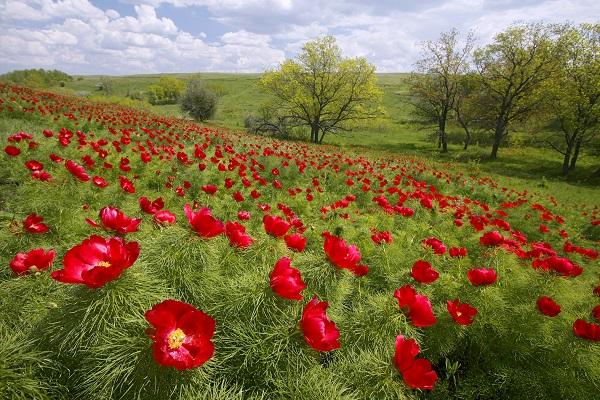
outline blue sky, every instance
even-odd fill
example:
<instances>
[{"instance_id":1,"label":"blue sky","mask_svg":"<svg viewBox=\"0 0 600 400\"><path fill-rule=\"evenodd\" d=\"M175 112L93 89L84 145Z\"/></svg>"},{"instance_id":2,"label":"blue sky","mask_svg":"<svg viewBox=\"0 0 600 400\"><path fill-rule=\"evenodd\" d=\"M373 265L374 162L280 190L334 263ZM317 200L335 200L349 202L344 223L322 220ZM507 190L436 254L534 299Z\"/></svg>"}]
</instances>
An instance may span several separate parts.
<instances>
[{"instance_id":1,"label":"blue sky","mask_svg":"<svg viewBox=\"0 0 600 400\"><path fill-rule=\"evenodd\" d=\"M57 68L73 74L101 74L120 75L136 73L216 71L229 72L258 72L274 67L284 59L295 56L304 42L327 34L335 35L345 55L366 57L381 72L409 71L419 55L419 42L437 38L440 33L455 27L464 32L474 29L480 45L489 42L494 35L516 21L579 22L597 22L600 18L600 0L397 0L302 0L11 0L0 0L0 73L14 69L33 68Z\"/></svg>"}]
</instances>

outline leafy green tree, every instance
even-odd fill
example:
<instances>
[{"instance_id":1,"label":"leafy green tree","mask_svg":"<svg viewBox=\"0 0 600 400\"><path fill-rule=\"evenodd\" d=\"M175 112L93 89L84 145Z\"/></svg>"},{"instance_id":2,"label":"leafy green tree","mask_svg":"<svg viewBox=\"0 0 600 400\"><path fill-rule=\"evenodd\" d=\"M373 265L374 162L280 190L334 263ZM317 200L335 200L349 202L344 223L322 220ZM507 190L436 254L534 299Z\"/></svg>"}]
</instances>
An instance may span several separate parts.
<instances>
[{"instance_id":1,"label":"leafy green tree","mask_svg":"<svg viewBox=\"0 0 600 400\"><path fill-rule=\"evenodd\" d=\"M1 75L0 76L0 80L14 83L20 85L36 88L45 88L58 85L62 83L72 81L73 77L61 71L57 70L30 69L28 70L17 70Z\"/></svg>"},{"instance_id":2,"label":"leafy green tree","mask_svg":"<svg viewBox=\"0 0 600 400\"><path fill-rule=\"evenodd\" d=\"M218 99L214 93L206 88L203 82L198 80L189 81L187 88L183 93L180 100L182 111L198 121L205 121L213 117L216 111Z\"/></svg>"},{"instance_id":3,"label":"leafy green tree","mask_svg":"<svg viewBox=\"0 0 600 400\"><path fill-rule=\"evenodd\" d=\"M260 86L277 99L279 118L283 118L295 126L305 126L310 128L312 143L321 143L325 134L351 129L353 123L377 117L382 113L381 105L382 91L377 85L374 66L368 63L365 58L343 58L341 51L333 36L327 36L304 44L303 48L297 59L284 61L278 69L266 72L260 80Z\"/></svg>"},{"instance_id":4,"label":"leafy green tree","mask_svg":"<svg viewBox=\"0 0 600 400\"><path fill-rule=\"evenodd\" d=\"M487 114L489 118L487 126L493 133L493 142L491 154L491 158L497 158L498 149L508 134L509 130L514 124L525 121L540 105L543 99L541 85L555 75L558 65L558 50L553 39L555 31L549 26L542 24L524 24L511 26L506 30L496 35L492 43L475 51L474 57L481 84L489 101L484 102L481 109L483 114Z\"/></svg>"},{"instance_id":5,"label":"leafy green tree","mask_svg":"<svg viewBox=\"0 0 600 400\"><path fill-rule=\"evenodd\" d=\"M600 24L583 24L578 27L570 25L561 28L561 36L558 42L562 49L561 65L556 79L549 80L545 86L546 90L546 113L548 117L548 127L557 132L548 142L551 147L563 155L562 173L566 177L575 167L582 147L591 142L596 136L600 128Z\"/></svg>"},{"instance_id":6,"label":"leafy green tree","mask_svg":"<svg viewBox=\"0 0 600 400\"><path fill-rule=\"evenodd\" d=\"M182 80L172 77L161 77L156 84L150 85L148 88L148 96L150 104L176 104L181 94L185 88L185 84Z\"/></svg>"},{"instance_id":7,"label":"leafy green tree","mask_svg":"<svg viewBox=\"0 0 600 400\"><path fill-rule=\"evenodd\" d=\"M482 92L476 75L472 73L468 73L461 76L458 83L458 88L453 107L454 115L456 123L464 130L465 134L464 146L463 149L466 150L471 143L473 130L480 128L481 121L486 119L482 115L481 105L487 100Z\"/></svg>"},{"instance_id":8,"label":"leafy green tree","mask_svg":"<svg viewBox=\"0 0 600 400\"><path fill-rule=\"evenodd\" d=\"M426 121L435 123L438 128L439 145L443 152L447 152L447 141L446 126L450 115L454 109L460 87L461 76L469 70L469 60L474 42L472 34L467 35L463 45L459 44L459 32L454 29L448 32L442 33L438 41L425 41L422 46L422 58L417 61L415 73L410 76L410 95L417 115Z\"/></svg>"}]
</instances>

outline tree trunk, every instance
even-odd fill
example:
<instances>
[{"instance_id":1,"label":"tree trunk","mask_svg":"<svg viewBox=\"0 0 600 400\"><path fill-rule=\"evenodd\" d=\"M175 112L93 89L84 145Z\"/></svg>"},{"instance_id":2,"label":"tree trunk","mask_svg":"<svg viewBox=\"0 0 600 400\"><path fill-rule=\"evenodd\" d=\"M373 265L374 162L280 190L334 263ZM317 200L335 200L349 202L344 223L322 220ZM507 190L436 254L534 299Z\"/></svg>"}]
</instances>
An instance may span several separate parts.
<instances>
[{"instance_id":1,"label":"tree trunk","mask_svg":"<svg viewBox=\"0 0 600 400\"><path fill-rule=\"evenodd\" d=\"M581 137L579 137L576 142L574 150L573 155L571 158L569 169L569 172L573 171L575 168L579 153L582 141Z\"/></svg>"},{"instance_id":2,"label":"tree trunk","mask_svg":"<svg viewBox=\"0 0 600 400\"><path fill-rule=\"evenodd\" d=\"M572 144L568 144L564 156L562 168L562 174L563 176L567 176L569 172L569 164L571 156L572 150Z\"/></svg>"},{"instance_id":3,"label":"tree trunk","mask_svg":"<svg viewBox=\"0 0 600 400\"><path fill-rule=\"evenodd\" d=\"M440 142L442 150L444 153L448 151L447 142L447 135L445 131L446 120L445 116L441 117L438 121L439 131Z\"/></svg>"},{"instance_id":4,"label":"tree trunk","mask_svg":"<svg viewBox=\"0 0 600 400\"><path fill-rule=\"evenodd\" d=\"M492 147L491 158L493 159L497 159L497 155L499 147L505 134L506 124L501 120L499 120L496 126L494 134L494 141Z\"/></svg>"},{"instance_id":5,"label":"tree trunk","mask_svg":"<svg viewBox=\"0 0 600 400\"><path fill-rule=\"evenodd\" d=\"M322 144L322 142L326 132L324 131L323 130L319 140L319 144Z\"/></svg>"},{"instance_id":6,"label":"tree trunk","mask_svg":"<svg viewBox=\"0 0 600 400\"><path fill-rule=\"evenodd\" d=\"M318 143L318 130L319 132L318 126L314 125L312 126L311 127L311 142L314 143Z\"/></svg>"},{"instance_id":7,"label":"tree trunk","mask_svg":"<svg viewBox=\"0 0 600 400\"><path fill-rule=\"evenodd\" d=\"M467 150L467 149L470 144L471 140L471 136L470 132L466 127L465 130L465 141L464 145L463 150Z\"/></svg>"}]
</instances>

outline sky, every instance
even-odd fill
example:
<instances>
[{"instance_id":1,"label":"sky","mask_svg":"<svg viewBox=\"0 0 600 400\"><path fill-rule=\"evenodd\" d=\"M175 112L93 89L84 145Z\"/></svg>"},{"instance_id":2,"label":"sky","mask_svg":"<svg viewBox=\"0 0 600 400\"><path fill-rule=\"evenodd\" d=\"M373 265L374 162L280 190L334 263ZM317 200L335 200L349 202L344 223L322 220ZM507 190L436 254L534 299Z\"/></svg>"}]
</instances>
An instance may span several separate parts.
<instances>
[{"instance_id":1,"label":"sky","mask_svg":"<svg viewBox=\"0 0 600 400\"><path fill-rule=\"evenodd\" d=\"M275 67L285 59L295 57L305 42L324 35L334 35L345 56L366 58L377 67L377 72L405 72L411 70L420 53L420 42L434 40L443 32L455 28L462 32L474 30L480 46L489 43L495 34L515 22L598 22L600 18L600 0L301 0L0 0L0 73L16 69L36 68L59 69L71 74L91 74L118 75L165 72L259 72Z\"/></svg>"}]
</instances>

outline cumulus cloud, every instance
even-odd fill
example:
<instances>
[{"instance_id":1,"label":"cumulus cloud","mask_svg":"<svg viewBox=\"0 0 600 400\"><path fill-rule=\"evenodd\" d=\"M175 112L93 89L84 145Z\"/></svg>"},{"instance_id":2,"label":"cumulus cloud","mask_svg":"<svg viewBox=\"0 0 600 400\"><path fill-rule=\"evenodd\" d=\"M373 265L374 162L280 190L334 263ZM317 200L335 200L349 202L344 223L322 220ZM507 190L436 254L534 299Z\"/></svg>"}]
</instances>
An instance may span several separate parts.
<instances>
[{"instance_id":1,"label":"cumulus cloud","mask_svg":"<svg viewBox=\"0 0 600 400\"><path fill-rule=\"evenodd\" d=\"M329 34L335 35L345 55L366 57L382 72L409 71L419 54L419 42L437 38L441 32L455 27L464 32L475 29L481 44L489 42L496 33L504 29L514 21L581 22L596 22L588 16L600 15L600 3L596 0L423 0L416 2L389 0L372 1L350 0L113 0L102 2L83 0L0 0L0 70L38 66L61 68L73 73L121 74L147 72L192 71L225 71L254 72L275 66L286 57L293 57L305 41ZM168 7L200 12L206 20L198 21L203 31L193 34L183 29L175 15L169 15ZM131 15L125 15L117 2L130 4Z\"/></svg>"}]
</instances>

